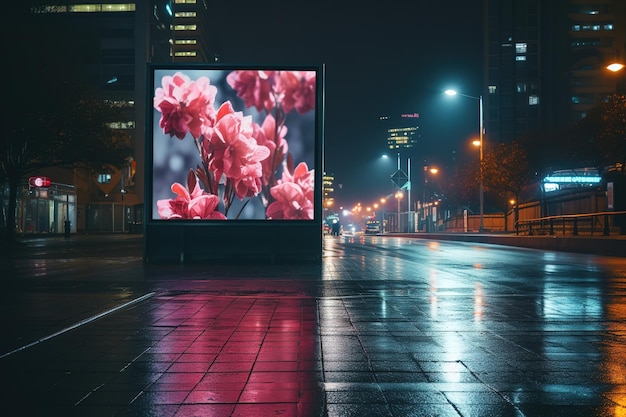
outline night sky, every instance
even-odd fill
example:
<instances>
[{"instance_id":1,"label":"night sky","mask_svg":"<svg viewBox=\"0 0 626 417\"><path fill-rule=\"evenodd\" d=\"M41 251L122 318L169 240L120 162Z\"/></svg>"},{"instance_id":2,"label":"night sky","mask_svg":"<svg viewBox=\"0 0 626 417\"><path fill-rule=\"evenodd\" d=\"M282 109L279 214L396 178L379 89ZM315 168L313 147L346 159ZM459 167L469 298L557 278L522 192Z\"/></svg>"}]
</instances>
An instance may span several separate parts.
<instances>
[{"instance_id":1,"label":"night sky","mask_svg":"<svg viewBox=\"0 0 626 417\"><path fill-rule=\"evenodd\" d=\"M223 2L212 7L211 37L216 40L222 63L279 64L326 64L326 89L325 170L335 174L335 197L340 204L350 208L357 200L365 204L391 192L393 188L390 178L397 168L397 153L385 161L380 158L387 151L386 137L378 117L385 115L395 118L404 113L419 113L420 140L417 147L401 158L402 169L406 172L407 157L411 159L414 190L420 188L422 168L425 164L451 170L453 150L457 159L467 158L477 151L467 144L478 132L478 101L462 97L451 98L442 94L445 89L454 88L468 95L476 96L480 94L482 71L482 3L463 0L428 2L387 1L374 3L345 0L307 2L276 0L265 2L244 0L239 2Z\"/></svg>"}]
</instances>

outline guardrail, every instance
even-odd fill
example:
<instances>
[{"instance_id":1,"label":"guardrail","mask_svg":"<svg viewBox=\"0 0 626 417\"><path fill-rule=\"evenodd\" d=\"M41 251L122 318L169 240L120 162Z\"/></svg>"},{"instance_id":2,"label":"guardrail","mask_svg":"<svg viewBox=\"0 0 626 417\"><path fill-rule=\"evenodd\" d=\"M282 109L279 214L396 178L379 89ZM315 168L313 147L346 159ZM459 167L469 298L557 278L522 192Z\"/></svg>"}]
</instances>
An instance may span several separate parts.
<instances>
[{"instance_id":1,"label":"guardrail","mask_svg":"<svg viewBox=\"0 0 626 417\"><path fill-rule=\"evenodd\" d=\"M517 221L515 225L517 235L525 231L530 236L537 234L544 234L555 235L556 231L560 231L563 235L570 233L578 236L581 232L593 235L595 231L600 232L606 236L610 235L610 223L609 219L619 215L626 215L626 211L612 211L610 212L602 212L583 214L560 215Z\"/></svg>"}]
</instances>

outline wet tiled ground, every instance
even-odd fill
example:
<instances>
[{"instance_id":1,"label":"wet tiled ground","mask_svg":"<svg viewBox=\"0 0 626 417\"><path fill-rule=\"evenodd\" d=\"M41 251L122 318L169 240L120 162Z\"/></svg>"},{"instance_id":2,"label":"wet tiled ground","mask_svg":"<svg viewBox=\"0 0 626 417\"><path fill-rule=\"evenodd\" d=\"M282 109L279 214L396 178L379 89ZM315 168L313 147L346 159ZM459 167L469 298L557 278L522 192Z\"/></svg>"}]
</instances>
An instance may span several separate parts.
<instances>
[{"instance_id":1,"label":"wet tiled ground","mask_svg":"<svg viewBox=\"0 0 626 417\"><path fill-rule=\"evenodd\" d=\"M141 265L135 239L121 239L97 244L111 247L106 256L90 256L89 251L76 253L71 245L42 249L37 261L18 253L2 260L0 367L0 415L127 416L525 416L626 416L626 259L529 250L474 244L391 238L326 238L322 265ZM75 244L85 249L90 241Z\"/></svg>"}]
</instances>

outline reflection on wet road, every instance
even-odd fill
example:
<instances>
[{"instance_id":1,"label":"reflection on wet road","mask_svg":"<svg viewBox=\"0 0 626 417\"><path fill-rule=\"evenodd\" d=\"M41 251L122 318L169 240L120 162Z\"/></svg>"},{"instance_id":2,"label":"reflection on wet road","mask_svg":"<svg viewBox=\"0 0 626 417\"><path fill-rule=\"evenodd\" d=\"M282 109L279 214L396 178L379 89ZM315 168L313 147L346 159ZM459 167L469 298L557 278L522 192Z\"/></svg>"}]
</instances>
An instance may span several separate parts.
<instances>
[{"instance_id":1,"label":"reflection on wet road","mask_svg":"<svg viewBox=\"0 0 626 417\"><path fill-rule=\"evenodd\" d=\"M17 403L25 406L20 415L263 416L518 416L626 416L626 259L540 251L501 246L375 236L325 237L322 264L204 265L142 265L140 238L122 237L77 237L71 241L33 240L0 259L3 289L0 295L0 383L0 416Z\"/></svg>"},{"instance_id":2,"label":"reflection on wet road","mask_svg":"<svg viewBox=\"0 0 626 417\"><path fill-rule=\"evenodd\" d=\"M324 373L329 415L418 415L422 415L567 416L626 416L626 259L520 249L499 246L384 237L356 236L325 240L324 285L319 307Z\"/></svg>"}]
</instances>

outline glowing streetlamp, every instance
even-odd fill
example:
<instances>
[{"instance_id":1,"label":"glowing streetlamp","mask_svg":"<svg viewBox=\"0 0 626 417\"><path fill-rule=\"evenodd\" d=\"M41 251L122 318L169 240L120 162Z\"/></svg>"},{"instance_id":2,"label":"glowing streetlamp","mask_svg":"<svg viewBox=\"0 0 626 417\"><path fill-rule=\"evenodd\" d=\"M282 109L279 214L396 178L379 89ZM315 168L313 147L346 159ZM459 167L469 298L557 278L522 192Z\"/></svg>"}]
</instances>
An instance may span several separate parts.
<instances>
[{"instance_id":1,"label":"glowing streetlamp","mask_svg":"<svg viewBox=\"0 0 626 417\"><path fill-rule=\"evenodd\" d=\"M424 178L423 197L422 206L423 212L423 216L425 223L425 231L428 232L430 223L429 222L429 216L427 212L426 203L426 191L428 180L428 173L434 175L439 172L438 168L434 167L429 167L425 165L424 168Z\"/></svg>"},{"instance_id":2,"label":"glowing streetlamp","mask_svg":"<svg viewBox=\"0 0 626 417\"><path fill-rule=\"evenodd\" d=\"M399 190L395 193L395 197L397 200L397 230L399 233L400 229L399 225L400 215L400 201L403 197L403 193Z\"/></svg>"},{"instance_id":3,"label":"glowing streetlamp","mask_svg":"<svg viewBox=\"0 0 626 417\"><path fill-rule=\"evenodd\" d=\"M483 142L484 128L483 105L483 100L482 95L478 96L479 97L462 94L454 90L450 89L445 91L445 95L452 96L459 95L465 97L473 99L478 100L479 104L479 139L478 144L479 148L480 168L480 188L479 192L480 206L480 222L479 231L481 234L484 230L484 198L483 175L482 160L483 162Z\"/></svg>"},{"instance_id":4,"label":"glowing streetlamp","mask_svg":"<svg viewBox=\"0 0 626 417\"><path fill-rule=\"evenodd\" d=\"M385 216L385 204L387 200L384 197L380 199L382 210L382 218L381 229L381 233L384 234Z\"/></svg>"},{"instance_id":5,"label":"glowing streetlamp","mask_svg":"<svg viewBox=\"0 0 626 417\"><path fill-rule=\"evenodd\" d=\"M614 78L615 84L615 94L623 94L626 90L626 81L623 76L625 66L624 63L615 61L605 67L609 71L613 73L608 76Z\"/></svg>"}]
</instances>

